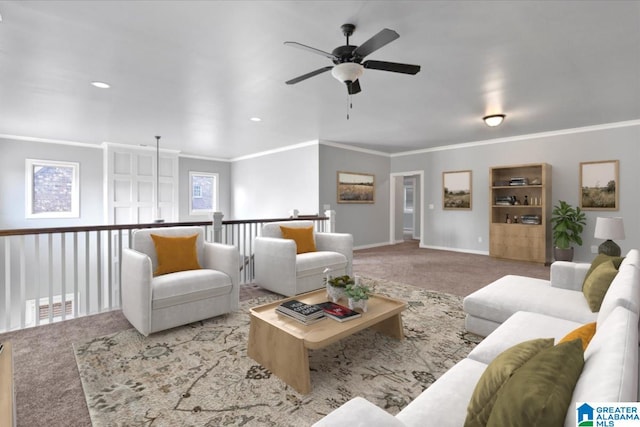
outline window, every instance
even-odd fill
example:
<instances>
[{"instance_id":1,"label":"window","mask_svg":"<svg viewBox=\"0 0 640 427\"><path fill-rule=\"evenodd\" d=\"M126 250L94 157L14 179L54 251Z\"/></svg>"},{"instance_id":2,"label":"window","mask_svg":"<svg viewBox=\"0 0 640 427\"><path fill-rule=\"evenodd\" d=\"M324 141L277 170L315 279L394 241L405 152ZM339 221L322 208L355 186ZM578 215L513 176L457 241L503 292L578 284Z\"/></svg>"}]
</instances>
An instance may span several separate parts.
<instances>
[{"instance_id":1,"label":"window","mask_svg":"<svg viewBox=\"0 0 640 427\"><path fill-rule=\"evenodd\" d=\"M190 215L201 215L215 212L218 208L218 174L214 173L190 172L189 171L190 193Z\"/></svg>"},{"instance_id":2,"label":"window","mask_svg":"<svg viewBox=\"0 0 640 427\"><path fill-rule=\"evenodd\" d=\"M79 164L72 162L26 159L26 218L79 218Z\"/></svg>"}]
</instances>

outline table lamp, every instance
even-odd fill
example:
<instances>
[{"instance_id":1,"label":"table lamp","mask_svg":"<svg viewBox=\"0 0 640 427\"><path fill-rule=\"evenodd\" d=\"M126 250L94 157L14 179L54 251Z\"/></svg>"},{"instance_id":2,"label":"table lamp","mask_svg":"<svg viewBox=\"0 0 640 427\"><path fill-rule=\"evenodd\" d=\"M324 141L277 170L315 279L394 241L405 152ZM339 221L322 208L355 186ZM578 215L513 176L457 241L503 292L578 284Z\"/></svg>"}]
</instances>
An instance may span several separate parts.
<instances>
[{"instance_id":1,"label":"table lamp","mask_svg":"<svg viewBox=\"0 0 640 427\"><path fill-rule=\"evenodd\" d=\"M607 239L598 248L598 254L605 254L611 256L621 256L621 250L619 246L611 240L616 239L624 239L625 237L623 222L622 217L597 217L594 235L595 238L600 239Z\"/></svg>"}]
</instances>

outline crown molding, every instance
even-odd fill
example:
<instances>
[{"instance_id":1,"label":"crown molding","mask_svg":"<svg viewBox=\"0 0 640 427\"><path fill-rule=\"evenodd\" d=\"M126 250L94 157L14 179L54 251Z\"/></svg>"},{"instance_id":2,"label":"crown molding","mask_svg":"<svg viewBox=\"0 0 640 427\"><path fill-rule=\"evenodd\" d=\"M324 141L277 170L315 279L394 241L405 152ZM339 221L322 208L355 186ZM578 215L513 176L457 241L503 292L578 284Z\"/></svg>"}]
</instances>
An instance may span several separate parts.
<instances>
[{"instance_id":1,"label":"crown molding","mask_svg":"<svg viewBox=\"0 0 640 427\"><path fill-rule=\"evenodd\" d=\"M368 149L357 147L352 146L340 143L329 141L320 141L320 145L324 145L336 148L359 152L369 154L390 158L391 154L389 153Z\"/></svg>"},{"instance_id":2,"label":"crown molding","mask_svg":"<svg viewBox=\"0 0 640 427\"><path fill-rule=\"evenodd\" d=\"M101 145L99 144L75 141L61 140L46 138L33 137L14 135L0 134L0 139L6 139L22 141L47 143L56 144L77 146L89 148L102 149Z\"/></svg>"},{"instance_id":3,"label":"crown molding","mask_svg":"<svg viewBox=\"0 0 640 427\"><path fill-rule=\"evenodd\" d=\"M640 126L640 119L634 120L574 128L530 134L487 140L478 141L442 146L391 154L390 157L399 157L432 152L460 149L487 145L522 141L531 139L542 138L597 131L636 126Z\"/></svg>"},{"instance_id":4,"label":"crown molding","mask_svg":"<svg viewBox=\"0 0 640 427\"><path fill-rule=\"evenodd\" d=\"M233 158L229 161L233 162L261 157L273 154L310 146L315 146L319 144L319 140L313 140L309 141L274 149L243 156Z\"/></svg>"}]
</instances>

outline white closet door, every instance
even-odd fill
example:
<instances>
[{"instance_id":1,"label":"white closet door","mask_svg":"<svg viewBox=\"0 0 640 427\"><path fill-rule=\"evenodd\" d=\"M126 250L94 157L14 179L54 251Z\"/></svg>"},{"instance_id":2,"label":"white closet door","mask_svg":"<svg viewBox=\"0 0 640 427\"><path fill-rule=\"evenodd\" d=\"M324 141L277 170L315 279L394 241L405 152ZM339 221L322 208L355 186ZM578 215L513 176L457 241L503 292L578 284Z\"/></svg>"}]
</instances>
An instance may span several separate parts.
<instances>
[{"instance_id":1,"label":"white closet door","mask_svg":"<svg viewBox=\"0 0 640 427\"><path fill-rule=\"evenodd\" d=\"M159 167L159 191L156 193L156 174L157 166L155 149L130 147L117 144L106 143L104 152L106 176L106 219L108 224L125 224L150 223L158 219L156 212L156 194L158 195L160 218L167 222L178 221L178 153L161 149Z\"/></svg>"}]
</instances>

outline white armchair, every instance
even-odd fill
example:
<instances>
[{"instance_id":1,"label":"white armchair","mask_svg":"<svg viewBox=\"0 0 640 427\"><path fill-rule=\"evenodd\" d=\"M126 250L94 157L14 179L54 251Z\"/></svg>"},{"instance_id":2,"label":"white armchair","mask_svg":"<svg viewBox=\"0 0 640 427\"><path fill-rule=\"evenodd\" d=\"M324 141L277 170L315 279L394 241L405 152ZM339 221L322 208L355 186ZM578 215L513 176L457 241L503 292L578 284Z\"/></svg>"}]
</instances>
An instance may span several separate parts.
<instances>
[{"instance_id":1,"label":"white armchair","mask_svg":"<svg viewBox=\"0 0 640 427\"><path fill-rule=\"evenodd\" d=\"M123 314L138 331L146 336L152 333L231 312L238 308L239 300L239 253L235 246L204 242L204 230L200 227L167 227L144 229L134 232L131 243L131 249L123 249L121 289ZM197 234L196 247L198 262L202 269L175 272L154 276L158 263L155 246L151 234L170 237L183 237Z\"/></svg>"},{"instance_id":2,"label":"white armchair","mask_svg":"<svg viewBox=\"0 0 640 427\"><path fill-rule=\"evenodd\" d=\"M291 296L315 290L324 286L324 276L323 271L327 268L331 269L331 276L352 274L353 242L352 234L340 233L314 233L316 251L297 254L296 244L292 239L283 239L280 227L303 228L313 226L313 221L284 221L264 224L260 236L256 237L254 254L255 272L255 283L259 286L282 295Z\"/></svg>"}]
</instances>

